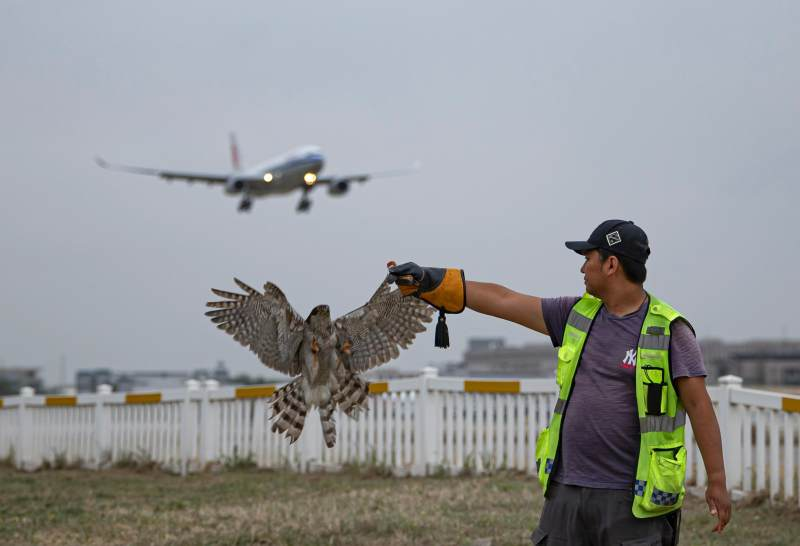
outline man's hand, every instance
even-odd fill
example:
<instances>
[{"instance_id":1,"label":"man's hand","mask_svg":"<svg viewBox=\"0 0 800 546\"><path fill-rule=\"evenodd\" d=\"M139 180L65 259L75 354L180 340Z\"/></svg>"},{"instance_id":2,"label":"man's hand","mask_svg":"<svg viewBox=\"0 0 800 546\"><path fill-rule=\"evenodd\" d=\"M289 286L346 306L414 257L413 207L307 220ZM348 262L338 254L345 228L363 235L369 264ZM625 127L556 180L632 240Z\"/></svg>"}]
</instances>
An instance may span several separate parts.
<instances>
[{"instance_id":1,"label":"man's hand","mask_svg":"<svg viewBox=\"0 0 800 546\"><path fill-rule=\"evenodd\" d=\"M398 266L393 260L387 263L389 270L388 280L395 283L404 295L419 295L420 292L431 290L432 279L431 275L426 275L425 269L412 262L408 262Z\"/></svg>"},{"instance_id":2,"label":"man's hand","mask_svg":"<svg viewBox=\"0 0 800 546\"><path fill-rule=\"evenodd\" d=\"M416 296L432 305L441 311L448 313L459 313L464 310L466 297L463 270L453 269L422 267L412 262L408 262L398 266L391 261L386 265L390 268L387 280L396 284L403 294Z\"/></svg>"},{"instance_id":3,"label":"man's hand","mask_svg":"<svg viewBox=\"0 0 800 546\"><path fill-rule=\"evenodd\" d=\"M705 496L711 515L717 517L718 521L712 532L721 533L730 520L731 514L731 501L724 479L720 482L719 480L711 481L707 487Z\"/></svg>"}]
</instances>

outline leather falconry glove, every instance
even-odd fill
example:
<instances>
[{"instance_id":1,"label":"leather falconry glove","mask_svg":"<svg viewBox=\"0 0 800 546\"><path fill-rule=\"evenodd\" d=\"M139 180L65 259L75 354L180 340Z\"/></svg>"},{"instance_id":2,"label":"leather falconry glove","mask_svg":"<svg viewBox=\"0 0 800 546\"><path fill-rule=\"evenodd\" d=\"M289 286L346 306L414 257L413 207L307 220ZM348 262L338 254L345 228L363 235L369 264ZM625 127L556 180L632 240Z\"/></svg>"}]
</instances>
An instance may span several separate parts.
<instances>
[{"instance_id":1,"label":"leather falconry glove","mask_svg":"<svg viewBox=\"0 0 800 546\"><path fill-rule=\"evenodd\" d=\"M388 262L389 271L388 280L395 283L404 295L412 295L425 301L439 310L439 316L435 336L435 346L443 348L449 347L449 334L446 322L445 313L457 314L464 310L466 299L466 286L463 270L452 268L440 268L422 267L411 261L398 266L393 262Z\"/></svg>"}]
</instances>

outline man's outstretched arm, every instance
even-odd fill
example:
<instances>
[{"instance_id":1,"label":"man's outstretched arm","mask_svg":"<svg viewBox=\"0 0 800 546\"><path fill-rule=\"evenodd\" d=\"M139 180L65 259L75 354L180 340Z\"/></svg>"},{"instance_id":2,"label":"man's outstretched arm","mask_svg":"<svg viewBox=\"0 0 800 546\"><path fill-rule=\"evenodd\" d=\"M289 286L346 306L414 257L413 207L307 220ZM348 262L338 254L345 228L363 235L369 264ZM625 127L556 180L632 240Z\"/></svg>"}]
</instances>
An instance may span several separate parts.
<instances>
[{"instance_id":1,"label":"man's outstretched arm","mask_svg":"<svg viewBox=\"0 0 800 546\"><path fill-rule=\"evenodd\" d=\"M548 331L542 313L542 303L540 298L515 292L498 284L465 280L463 270L455 269L424 267L412 262L397 265L393 260L387 264L389 271L388 281L396 283L404 294L417 296L439 309L449 313L460 313L466 306L475 311L511 321L539 332L548 335Z\"/></svg>"},{"instance_id":2,"label":"man's outstretched arm","mask_svg":"<svg viewBox=\"0 0 800 546\"><path fill-rule=\"evenodd\" d=\"M548 331L543 317L541 298L516 292L498 284L474 281L466 281L466 306L474 311L511 321L534 330L548 336Z\"/></svg>"},{"instance_id":3,"label":"man's outstretched arm","mask_svg":"<svg viewBox=\"0 0 800 546\"><path fill-rule=\"evenodd\" d=\"M515 292L498 284L473 281L466 281L462 270L455 269L424 267L412 262L397 265L393 260L387 264L389 271L388 281L396 283L404 294L417 296L439 309L449 313L460 313L466 306L475 311L511 321L539 332L548 335L548 331L542 313L542 303L540 298Z\"/></svg>"}]
</instances>

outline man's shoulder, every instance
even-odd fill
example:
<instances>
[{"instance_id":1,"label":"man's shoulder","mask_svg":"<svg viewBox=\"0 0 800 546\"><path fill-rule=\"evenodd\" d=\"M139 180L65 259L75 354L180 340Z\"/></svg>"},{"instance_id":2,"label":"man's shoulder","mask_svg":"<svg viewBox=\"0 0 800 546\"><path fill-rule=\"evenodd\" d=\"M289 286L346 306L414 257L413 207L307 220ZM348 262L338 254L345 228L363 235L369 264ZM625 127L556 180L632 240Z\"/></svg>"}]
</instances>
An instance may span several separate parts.
<instances>
[{"instance_id":1,"label":"man's shoulder","mask_svg":"<svg viewBox=\"0 0 800 546\"><path fill-rule=\"evenodd\" d=\"M663 317L672 322L683 316L681 312L678 309L668 302L651 293L647 292L650 299L650 312Z\"/></svg>"},{"instance_id":2,"label":"man's shoulder","mask_svg":"<svg viewBox=\"0 0 800 546\"><path fill-rule=\"evenodd\" d=\"M556 348L562 344L564 329L570 312L574 306L581 298L573 296L560 296L562 297L542 298L542 314L553 344Z\"/></svg>"},{"instance_id":3,"label":"man's shoulder","mask_svg":"<svg viewBox=\"0 0 800 546\"><path fill-rule=\"evenodd\" d=\"M557 296L559 297L542 298L542 311L547 319L548 315L551 319L566 322L568 315L575 306L582 298L578 296Z\"/></svg>"},{"instance_id":4,"label":"man's shoulder","mask_svg":"<svg viewBox=\"0 0 800 546\"><path fill-rule=\"evenodd\" d=\"M648 292L651 301L649 311L665 318L670 324L670 329L673 330L676 328L682 329L687 328L694 336L695 330L691 323L684 314L671 304Z\"/></svg>"},{"instance_id":5,"label":"man's shoulder","mask_svg":"<svg viewBox=\"0 0 800 546\"><path fill-rule=\"evenodd\" d=\"M553 305L557 305L563 308L571 309L575 304L583 298L580 296L556 296L558 297L543 298L542 301L548 301Z\"/></svg>"}]
</instances>

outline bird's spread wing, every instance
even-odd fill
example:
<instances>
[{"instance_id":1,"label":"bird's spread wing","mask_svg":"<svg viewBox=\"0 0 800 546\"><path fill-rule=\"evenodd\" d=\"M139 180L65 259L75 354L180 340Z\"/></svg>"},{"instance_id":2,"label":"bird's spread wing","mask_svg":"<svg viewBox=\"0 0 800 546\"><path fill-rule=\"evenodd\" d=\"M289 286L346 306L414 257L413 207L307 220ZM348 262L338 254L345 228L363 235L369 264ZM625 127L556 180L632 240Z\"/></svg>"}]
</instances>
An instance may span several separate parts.
<instances>
[{"instance_id":1,"label":"bird's spread wing","mask_svg":"<svg viewBox=\"0 0 800 546\"><path fill-rule=\"evenodd\" d=\"M399 355L399 348L408 348L417 334L425 330L425 323L431 322L435 309L428 304L412 296L403 296L399 289L391 290L390 286L385 280L369 301L363 306L335 320L336 329L351 341L350 354L348 360L352 371L363 371L387 362Z\"/></svg>"},{"instance_id":2,"label":"bird's spread wing","mask_svg":"<svg viewBox=\"0 0 800 546\"><path fill-rule=\"evenodd\" d=\"M239 280L234 278L235 283L247 294L240 294L213 289L213 293L223 298L224 301L207 302L207 306L217 308L206 313L219 328L225 331L241 344L254 352L265 365L288 375L296 375L300 373L300 366L297 355L298 350L303 338L304 321L291 306L282 291L272 283L265 283L263 294Z\"/></svg>"}]
</instances>

